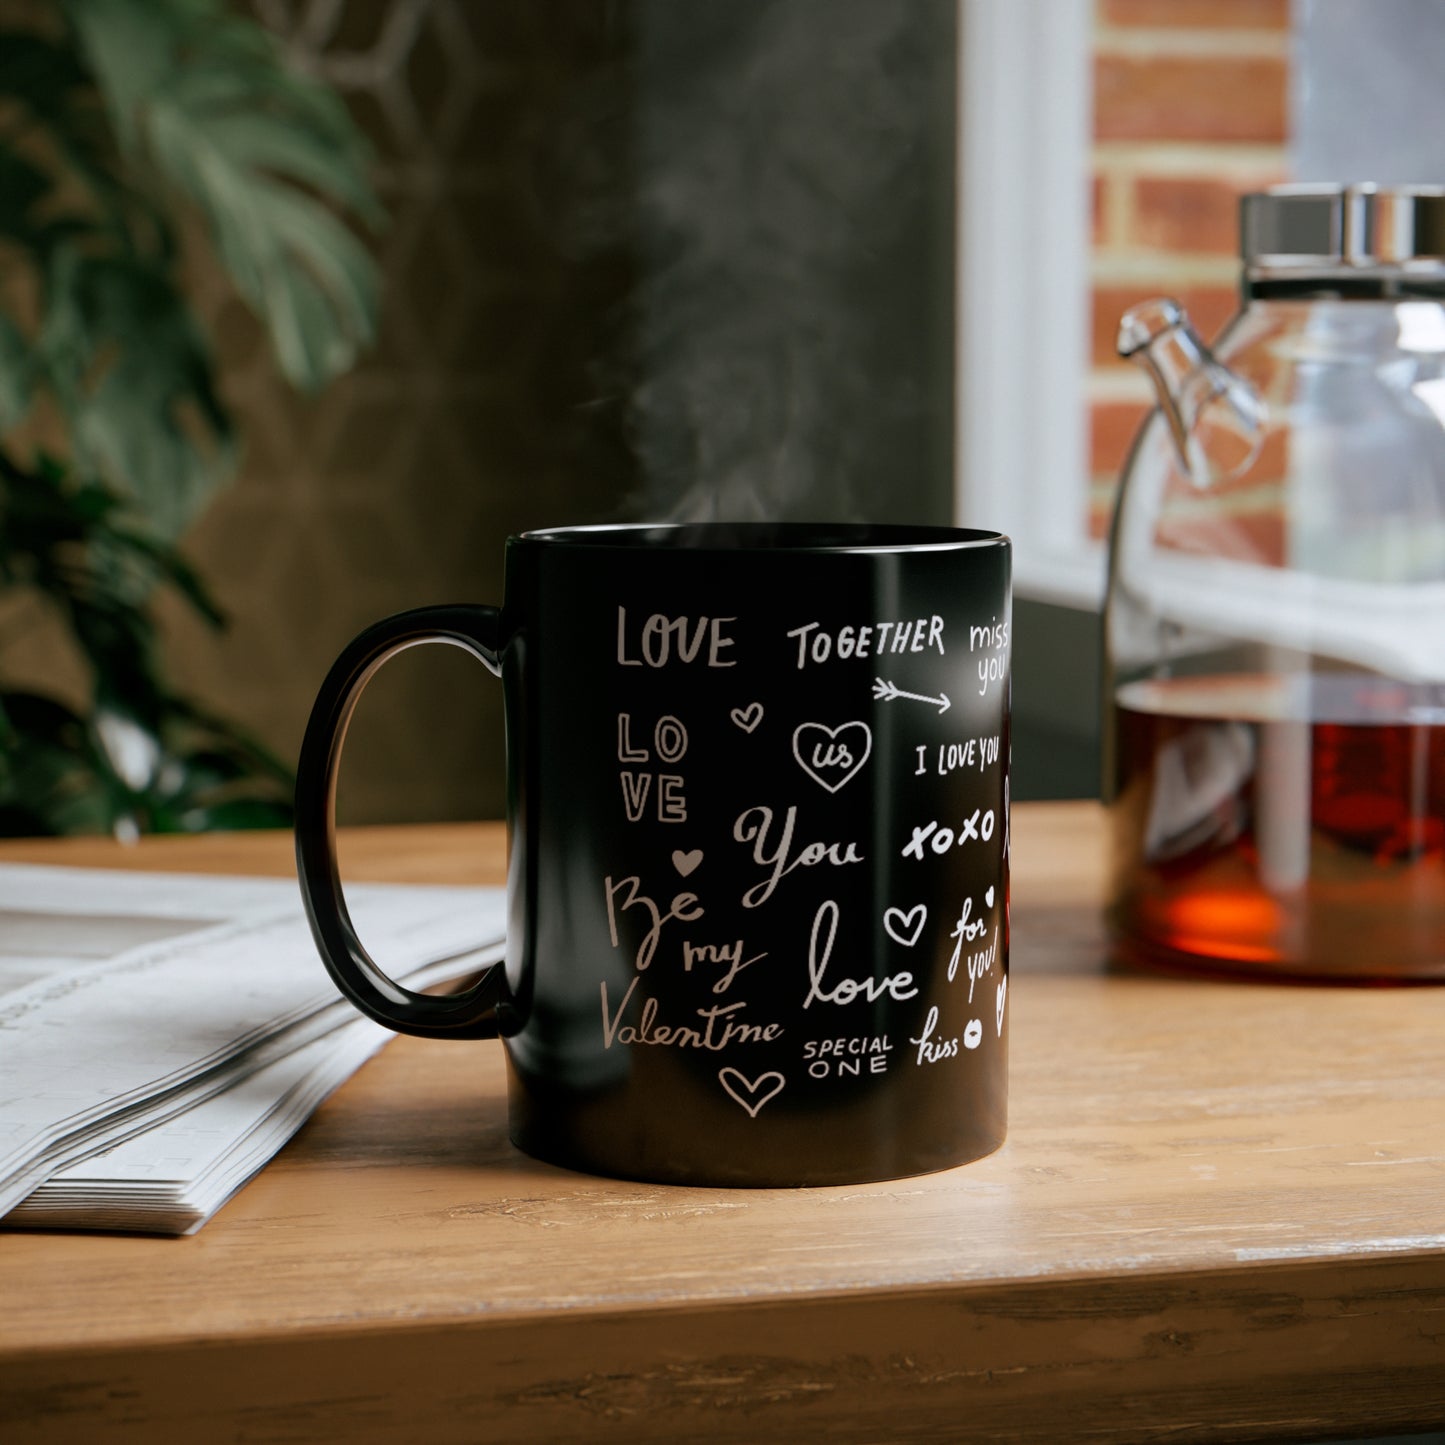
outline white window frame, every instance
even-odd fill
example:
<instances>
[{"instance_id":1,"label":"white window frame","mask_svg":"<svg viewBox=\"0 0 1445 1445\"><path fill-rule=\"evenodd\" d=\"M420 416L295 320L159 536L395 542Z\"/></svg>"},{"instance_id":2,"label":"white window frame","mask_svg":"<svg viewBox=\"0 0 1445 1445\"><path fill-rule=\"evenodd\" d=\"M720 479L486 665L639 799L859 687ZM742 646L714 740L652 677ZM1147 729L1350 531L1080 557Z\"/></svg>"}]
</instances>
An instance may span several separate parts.
<instances>
[{"instance_id":1,"label":"white window frame","mask_svg":"<svg viewBox=\"0 0 1445 1445\"><path fill-rule=\"evenodd\" d=\"M1092 107L1092 0L959 0L955 509L958 524L1005 531L1013 538L1015 595L1095 610L1103 604L1104 547L1088 538L1087 408L1088 324Z\"/></svg>"}]
</instances>

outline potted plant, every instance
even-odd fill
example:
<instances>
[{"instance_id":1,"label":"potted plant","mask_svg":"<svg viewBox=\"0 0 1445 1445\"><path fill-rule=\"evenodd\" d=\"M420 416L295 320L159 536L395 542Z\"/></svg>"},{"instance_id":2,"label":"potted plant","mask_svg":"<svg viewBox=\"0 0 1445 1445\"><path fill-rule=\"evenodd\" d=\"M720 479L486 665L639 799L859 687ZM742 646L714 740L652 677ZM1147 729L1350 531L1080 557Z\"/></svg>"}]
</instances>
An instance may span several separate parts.
<instances>
[{"instance_id":1,"label":"potted plant","mask_svg":"<svg viewBox=\"0 0 1445 1445\"><path fill-rule=\"evenodd\" d=\"M215 363L182 284L185 244L199 233L267 332L277 366L293 386L313 392L349 368L374 335L378 292L374 261L348 221L379 222L364 144L339 97L322 84L289 68L270 32L212 0L48 0L0 31L0 598L24 588L56 612L90 679L86 705L6 685L0 640L0 833L174 830L279 824L290 819L290 770L234 726L179 694L168 681L149 607L157 588L172 588L217 626L222 616L176 546L185 529L235 469L240 440L217 385Z\"/></svg>"}]
</instances>

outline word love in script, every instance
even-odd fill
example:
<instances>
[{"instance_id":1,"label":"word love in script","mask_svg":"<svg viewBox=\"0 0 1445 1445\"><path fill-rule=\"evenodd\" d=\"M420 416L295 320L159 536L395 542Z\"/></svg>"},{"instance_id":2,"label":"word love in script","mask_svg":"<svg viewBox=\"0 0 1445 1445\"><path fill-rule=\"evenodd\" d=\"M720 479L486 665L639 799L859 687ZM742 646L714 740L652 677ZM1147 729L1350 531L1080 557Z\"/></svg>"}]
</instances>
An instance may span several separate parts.
<instances>
[{"instance_id":1,"label":"word love in script","mask_svg":"<svg viewBox=\"0 0 1445 1445\"><path fill-rule=\"evenodd\" d=\"M885 996L900 1002L916 997L919 991L910 972L905 971L879 978L856 979L845 977L829 980L825 978L836 938L840 911L837 902L829 900L820 905L815 915L810 936L808 960L809 986L803 1007L807 1008L815 1002L846 1005L861 997L873 1003Z\"/></svg>"}]
</instances>

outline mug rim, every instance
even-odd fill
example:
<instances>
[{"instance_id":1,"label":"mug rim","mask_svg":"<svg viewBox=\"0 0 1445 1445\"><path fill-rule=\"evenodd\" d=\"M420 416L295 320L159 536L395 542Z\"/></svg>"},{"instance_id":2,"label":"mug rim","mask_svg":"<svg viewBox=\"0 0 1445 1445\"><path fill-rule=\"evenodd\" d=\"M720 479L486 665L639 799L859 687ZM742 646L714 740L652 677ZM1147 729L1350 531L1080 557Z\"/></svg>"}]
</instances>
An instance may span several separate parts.
<instances>
[{"instance_id":1,"label":"mug rim","mask_svg":"<svg viewBox=\"0 0 1445 1445\"><path fill-rule=\"evenodd\" d=\"M546 547L612 548L624 552L649 547L660 551L802 553L844 553L891 554L985 549L1011 545L1007 534L991 530L937 525L854 522L708 522L670 523L645 522L591 524L531 530L508 538L508 546L522 544Z\"/></svg>"}]
</instances>

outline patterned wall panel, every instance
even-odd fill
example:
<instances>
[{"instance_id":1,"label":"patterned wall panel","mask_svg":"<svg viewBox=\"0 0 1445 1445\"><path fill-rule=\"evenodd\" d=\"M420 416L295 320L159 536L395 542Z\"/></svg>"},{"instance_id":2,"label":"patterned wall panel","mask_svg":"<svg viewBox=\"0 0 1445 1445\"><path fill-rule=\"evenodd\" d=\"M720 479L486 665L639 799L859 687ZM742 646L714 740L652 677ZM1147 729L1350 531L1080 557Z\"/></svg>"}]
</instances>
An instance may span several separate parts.
<instances>
[{"instance_id":1,"label":"patterned wall panel","mask_svg":"<svg viewBox=\"0 0 1445 1445\"><path fill-rule=\"evenodd\" d=\"M202 521L190 544L236 621L219 645L177 615L170 620L182 678L293 756L316 683L337 649L368 620L397 608L445 600L497 600L503 537L530 526L625 516L760 516L946 521L951 511L954 0L496 0L251 0L298 61L334 82L372 138L391 223L375 241L386 283L381 343L363 367L317 400L292 397L275 378L253 324L210 278L198 277L250 448L242 478ZM421 649L391 663L368 693L349 745L341 814L354 822L498 815L503 807L499 697L494 682L454 649Z\"/></svg>"},{"instance_id":2,"label":"patterned wall panel","mask_svg":"<svg viewBox=\"0 0 1445 1445\"><path fill-rule=\"evenodd\" d=\"M626 280L626 266L604 248L568 246L582 190L547 182L562 168L554 148L600 85L605 92L626 45L626 31L609 5L496 4L454 0L255 0L254 9L298 59L338 86L373 142L389 225L373 240L385 282L380 343L364 365L318 398L296 397L277 378L256 325L209 272L195 277L248 448L240 478L200 521L187 546L233 619L220 640L171 608L165 615L178 678L294 758L311 695L335 652L368 621L401 608L446 600L499 601L503 538L533 525L596 520L616 513L631 483L589 360L603 347L597 335ZM349 739L341 802L343 822L500 816L504 805L499 688L481 668L450 648L399 657L370 688Z\"/></svg>"},{"instance_id":3,"label":"patterned wall panel","mask_svg":"<svg viewBox=\"0 0 1445 1445\"><path fill-rule=\"evenodd\" d=\"M337 86L372 142L389 224L371 240L384 280L379 344L356 371L318 397L297 397L279 379L263 335L195 245L189 278L246 444L241 472L184 541L232 621L219 638L171 602L161 609L170 667L177 683L294 759L315 687L341 646L370 620L405 607L452 600L499 601L503 539L528 527L619 518L758 517L945 521L951 515L955 0L243 0L297 61ZM494 680L456 649L428 648L400 656L371 685L350 735L340 805L343 822L500 816L504 806L500 696ZM81 699L87 682L58 628L31 599L0 597L0 646L7 678Z\"/></svg>"}]
</instances>

